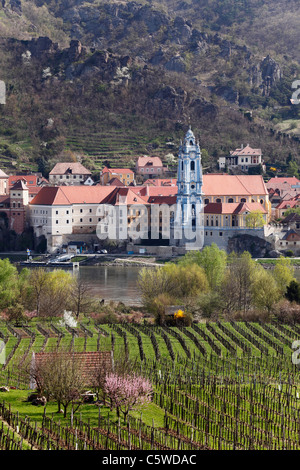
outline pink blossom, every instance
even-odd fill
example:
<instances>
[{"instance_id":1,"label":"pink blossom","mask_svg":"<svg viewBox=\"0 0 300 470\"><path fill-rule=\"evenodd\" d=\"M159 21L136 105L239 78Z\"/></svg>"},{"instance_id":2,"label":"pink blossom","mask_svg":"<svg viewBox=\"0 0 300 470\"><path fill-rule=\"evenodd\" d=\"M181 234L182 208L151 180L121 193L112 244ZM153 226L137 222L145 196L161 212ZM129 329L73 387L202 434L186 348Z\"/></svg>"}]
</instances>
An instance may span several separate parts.
<instances>
[{"instance_id":1,"label":"pink blossom","mask_svg":"<svg viewBox=\"0 0 300 470\"><path fill-rule=\"evenodd\" d=\"M151 402L152 385L150 381L144 377L133 374L126 376L119 375L114 373L110 373L106 375L105 386L104 385L105 391L111 402L112 406L116 408L119 416L119 409L126 416L130 410L137 407L141 407Z\"/></svg>"}]
</instances>

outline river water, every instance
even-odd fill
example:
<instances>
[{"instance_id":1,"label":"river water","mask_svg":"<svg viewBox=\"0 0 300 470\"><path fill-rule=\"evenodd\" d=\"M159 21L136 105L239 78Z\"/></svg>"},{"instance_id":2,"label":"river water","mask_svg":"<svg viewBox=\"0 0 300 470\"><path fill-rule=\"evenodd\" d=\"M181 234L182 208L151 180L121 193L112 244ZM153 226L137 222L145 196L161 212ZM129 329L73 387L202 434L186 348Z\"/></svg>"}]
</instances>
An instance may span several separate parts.
<instances>
[{"instance_id":1,"label":"river water","mask_svg":"<svg viewBox=\"0 0 300 470\"><path fill-rule=\"evenodd\" d=\"M92 294L96 297L107 301L111 300L116 301L120 301L127 305L141 305L141 295L137 285L139 271L143 268L136 266L85 266L81 265L78 270L73 270L73 275L77 276L92 288ZM300 268L297 268L294 273L296 279L300 283Z\"/></svg>"},{"instance_id":2,"label":"river water","mask_svg":"<svg viewBox=\"0 0 300 470\"><path fill-rule=\"evenodd\" d=\"M77 275L91 287L94 295L107 301L111 300L120 301L127 305L141 305L141 296L137 284L138 274L141 268L136 266L80 266L79 271ZM300 270L298 267L294 273L296 279L300 283ZM74 270L74 276L76 271Z\"/></svg>"},{"instance_id":3,"label":"river water","mask_svg":"<svg viewBox=\"0 0 300 470\"><path fill-rule=\"evenodd\" d=\"M79 271L73 270L74 275L78 275L85 283L91 286L93 294L99 298L107 301L111 300L116 301L120 301L127 305L140 305L141 301L140 292L137 286L138 273L142 268L135 266L80 266Z\"/></svg>"}]
</instances>

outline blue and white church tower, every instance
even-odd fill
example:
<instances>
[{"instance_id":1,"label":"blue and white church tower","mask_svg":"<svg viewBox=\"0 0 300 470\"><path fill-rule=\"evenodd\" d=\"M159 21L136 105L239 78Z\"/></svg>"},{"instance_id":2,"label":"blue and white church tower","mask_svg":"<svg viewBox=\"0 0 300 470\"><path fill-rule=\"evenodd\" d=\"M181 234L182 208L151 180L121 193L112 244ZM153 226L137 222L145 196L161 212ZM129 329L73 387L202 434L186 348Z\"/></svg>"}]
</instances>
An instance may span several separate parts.
<instances>
[{"instance_id":1,"label":"blue and white church tower","mask_svg":"<svg viewBox=\"0 0 300 470\"><path fill-rule=\"evenodd\" d=\"M174 230L173 235L175 244L181 246L185 245L186 249L201 249L203 246L203 238L204 234L203 225L203 195L202 190L203 182L200 145L196 140L193 132L190 127L185 136L184 141L179 147L178 162L177 184L178 188L175 218L174 223Z\"/></svg>"}]
</instances>

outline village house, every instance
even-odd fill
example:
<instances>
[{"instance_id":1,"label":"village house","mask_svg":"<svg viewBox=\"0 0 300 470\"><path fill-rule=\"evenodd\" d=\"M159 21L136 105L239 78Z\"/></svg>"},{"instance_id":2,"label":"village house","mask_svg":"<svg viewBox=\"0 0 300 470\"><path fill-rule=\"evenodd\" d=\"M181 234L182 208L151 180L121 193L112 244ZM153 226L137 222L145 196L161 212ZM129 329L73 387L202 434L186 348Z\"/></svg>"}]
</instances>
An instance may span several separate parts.
<instances>
[{"instance_id":1,"label":"village house","mask_svg":"<svg viewBox=\"0 0 300 470\"><path fill-rule=\"evenodd\" d=\"M137 159L136 166L136 172L137 174L142 175L148 178L152 176L162 176L167 170L168 172L168 167L164 167L162 161L159 157L154 157L142 156Z\"/></svg>"},{"instance_id":2,"label":"village house","mask_svg":"<svg viewBox=\"0 0 300 470\"><path fill-rule=\"evenodd\" d=\"M279 251L283 251L290 250L292 251L294 255L299 256L300 252L300 230L291 229L283 233L283 236L279 238L279 239L276 243L276 247Z\"/></svg>"},{"instance_id":3,"label":"village house","mask_svg":"<svg viewBox=\"0 0 300 470\"><path fill-rule=\"evenodd\" d=\"M274 212L273 212L275 219L279 219L283 218L288 210L300 208L300 193L291 199L285 200L280 203L276 206Z\"/></svg>"},{"instance_id":4,"label":"village house","mask_svg":"<svg viewBox=\"0 0 300 470\"><path fill-rule=\"evenodd\" d=\"M269 198L272 208L272 214L273 218L280 218L284 216L284 212L287 208L287 206L293 207L297 198L300 194L300 182L298 178L294 177L279 177L275 177L270 179L266 184L267 189L269 193Z\"/></svg>"},{"instance_id":5,"label":"village house","mask_svg":"<svg viewBox=\"0 0 300 470\"><path fill-rule=\"evenodd\" d=\"M283 227L287 227L290 229L296 229L296 230L300 229L300 214L294 213L290 213L290 214L286 216L282 221L281 219L281 224Z\"/></svg>"},{"instance_id":6,"label":"village house","mask_svg":"<svg viewBox=\"0 0 300 470\"><path fill-rule=\"evenodd\" d=\"M231 153L228 156L220 157L218 161L220 170L224 170L225 168L242 170L247 172L250 168L255 167L262 165L263 171L265 171L265 166L263 161L261 149L254 149L248 144L244 147L242 144L241 147L234 150L229 152Z\"/></svg>"},{"instance_id":7,"label":"village house","mask_svg":"<svg viewBox=\"0 0 300 470\"><path fill-rule=\"evenodd\" d=\"M100 176L100 183L101 185L105 185L110 184L111 181L116 179L120 181L123 185L128 186L136 181L135 180L135 176L134 172L130 169L126 168L108 168L106 167L101 171Z\"/></svg>"},{"instance_id":8,"label":"village house","mask_svg":"<svg viewBox=\"0 0 300 470\"><path fill-rule=\"evenodd\" d=\"M91 172L80 163L78 162L64 162L62 163L57 163L54 167L49 174L49 183L52 185L81 185L91 176Z\"/></svg>"}]
</instances>

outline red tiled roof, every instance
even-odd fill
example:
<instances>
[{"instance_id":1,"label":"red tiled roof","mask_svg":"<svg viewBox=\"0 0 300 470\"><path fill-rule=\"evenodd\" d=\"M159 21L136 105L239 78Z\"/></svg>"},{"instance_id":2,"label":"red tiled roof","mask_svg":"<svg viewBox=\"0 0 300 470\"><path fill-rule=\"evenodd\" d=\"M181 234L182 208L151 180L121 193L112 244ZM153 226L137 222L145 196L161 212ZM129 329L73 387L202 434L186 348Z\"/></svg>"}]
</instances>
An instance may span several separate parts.
<instances>
[{"instance_id":1,"label":"red tiled roof","mask_svg":"<svg viewBox=\"0 0 300 470\"><path fill-rule=\"evenodd\" d=\"M10 175L8 178L8 184L9 186L13 186L17 181L21 179L26 181L26 184L29 186L37 186L38 177L35 175Z\"/></svg>"},{"instance_id":2,"label":"red tiled roof","mask_svg":"<svg viewBox=\"0 0 300 470\"><path fill-rule=\"evenodd\" d=\"M115 186L124 187L125 185L122 181L115 177L113 178L107 183L111 186Z\"/></svg>"},{"instance_id":3,"label":"red tiled roof","mask_svg":"<svg viewBox=\"0 0 300 470\"><path fill-rule=\"evenodd\" d=\"M115 189L114 187L97 185L95 186L63 186L55 187L47 186L43 187L31 202L30 205L62 205L81 204L85 203L90 204L99 204Z\"/></svg>"},{"instance_id":4,"label":"red tiled roof","mask_svg":"<svg viewBox=\"0 0 300 470\"><path fill-rule=\"evenodd\" d=\"M130 169L126 168L109 168L105 167L102 171L102 173L120 174L131 174L135 173Z\"/></svg>"},{"instance_id":5,"label":"red tiled roof","mask_svg":"<svg viewBox=\"0 0 300 470\"><path fill-rule=\"evenodd\" d=\"M105 369L109 370L112 364L110 351L99 351L95 352L61 352L62 357L73 359L77 362L78 360L78 365L81 369L82 376L88 386L93 384L93 377L96 381L98 375L99 377L100 367L102 367L104 371ZM54 361L57 353L47 352L49 353L40 352L42 353L35 353L34 358L35 367L37 368L42 367L45 362L49 363L52 357Z\"/></svg>"},{"instance_id":6,"label":"red tiled roof","mask_svg":"<svg viewBox=\"0 0 300 470\"><path fill-rule=\"evenodd\" d=\"M87 175L91 175L91 172L82 165L81 163L77 162L60 162L62 163L57 163L54 167L50 172L49 175L59 175L70 174L81 175L79 174Z\"/></svg>"},{"instance_id":7,"label":"red tiled roof","mask_svg":"<svg viewBox=\"0 0 300 470\"><path fill-rule=\"evenodd\" d=\"M283 201L276 206L276 209L287 209L292 208L296 206L296 207L300 207L300 203L298 199L294 198L296 199L292 199Z\"/></svg>"},{"instance_id":8,"label":"red tiled roof","mask_svg":"<svg viewBox=\"0 0 300 470\"><path fill-rule=\"evenodd\" d=\"M141 156L143 157L139 157L137 161L137 166L140 167L148 166L157 167L162 167L163 165L161 160L159 157L155 157Z\"/></svg>"},{"instance_id":9,"label":"red tiled roof","mask_svg":"<svg viewBox=\"0 0 300 470\"><path fill-rule=\"evenodd\" d=\"M274 177L269 180L266 184L266 187L271 189L288 189L288 185L289 186L295 185L300 183L300 180L294 176L292 177Z\"/></svg>"},{"instance_id":10,"label":"red tiled roof","mask_svg":"<svg viewBox=\"0 0 300 470\"><path fill-rule=\"evenodd\" d=\"M156 178L152 178L154 179L147 179L144 183L144 185L155 186L176 186L177 184L177 180L176 178L164 179Z\"/></svg>"},{"instance_id":11,"label":"red tiled roof","mask_svg":"<svg viewBox=\"0 0 300 470\"><path fill-rule=\"evenodd\" d=\"M122 188L120 187L116 187L102 202L102 203L107 204L118 205L125 204L130 205L135 204L139 204L144 205L147 201L143 198L139 196L136 192L131 189L133 188L126 187Z\"/></svg>"},{"instance_id":12,"label":"red tiled roof","mask_svg":"<svg viewBox=\"0 0 300 470\"><path fill-rule=\"evenodd\" d=\"M33 186L35 187L31 187L27 188L29 189L29 195L33 196L37 194L38 194L38 192L43 188L40 186Z\"/></svg>"},{"instance_id":13,"label":"red tiled roof","mask_svg":"<svg viewBox=\"0 0 300 470\"><path fill-rule=\"evenodd\" d=\"M238 148L233 151L230 151L230 155L233 156L245 156L249 155L254 156L258 156L262 155L261 149L255 149L251 148L249 144L246 144L248 145L242 148Z\"/></svg>"},{"instance_id":14,"label":"red tiled roof","mask_svg":"<svg viewBox=\"0 0 300 470\"><path fill-rule=\"evenodd\" d=\"M238 175L216 174L207 174L203 176L203 192L205 196L214 196L223 195L227 196L256 195L267 195L268 193L265 184L261 175Z\"/></svg>"},{"instance_id":15,"label":"red tiled roof","mask_svg":"<svg viewBox=\"0 0 300 470\"><path fill-rule=\"evenodd\" d=\"M164 204L171 205L176 204L177 200L177 195L169 196L153 196L149 197L148 202L152 204Z\"/></svg>"},{"instance_id":16,"label":"red tiled roof","mask_svg":"<svg viewBox=\"0 0 300 470\"><path fill-rule=\"evenodd\" d=\"M164 197L175 196L178 191L177 186L134 186L130 187L106 186L96 185L94 186L64 186L54 187L46 186L41 189L31 203L35 205L64 205L88 203L91 204L98 204L104 201L113 200L117 193L113 194L114 190L130 190L130 193L120 192L118 197L132 202L128 203L134 203L134 195L141 199L139 203L148 202L150 197ZM267 195L268 193L261 175L236 175L208 174L203 176L203 190L204 196L223 196Z\"/></svg>"},{"instance_id":17,"label":"red tiled roof","mask_svg":"<svg viewBox=\"0 0 300 470\"><path fill-rule=\"evenodd\" d=\"M167 196L176 195L178 191L178 190L177 186L161 186L155 187L151 186L147 186L144 194L149 197L158 196Z\"/></svg>"}]
</instances>

